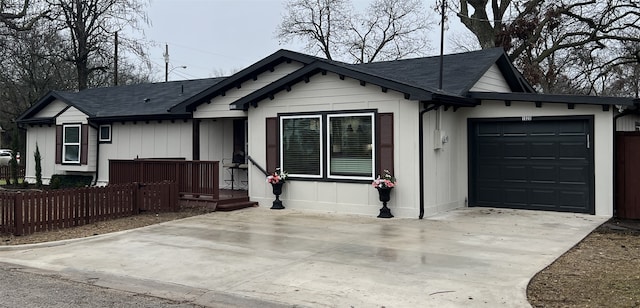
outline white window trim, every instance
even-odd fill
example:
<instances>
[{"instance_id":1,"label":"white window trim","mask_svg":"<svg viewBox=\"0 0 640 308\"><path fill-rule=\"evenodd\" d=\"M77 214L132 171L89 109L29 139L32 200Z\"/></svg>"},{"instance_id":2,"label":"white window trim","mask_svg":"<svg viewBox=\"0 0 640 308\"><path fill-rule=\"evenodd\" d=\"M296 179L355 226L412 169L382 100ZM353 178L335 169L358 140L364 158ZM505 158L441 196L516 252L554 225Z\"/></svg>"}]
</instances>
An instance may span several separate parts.
<instances>
[{"instance_id":1,"label":"white window trim","mask_svg":"<svg viewBox=\"0 0 640 308\"><path fill-rule=\"evenodd\" d=\"M112 125L110 124L106 124L104 125L100 125L98 130L99 142L111 142L112 140ZM107 139L103 139L102 136L102 129L103 127L107 127L109 130L109 135Z\"/></svg>"},{"instance_id":2,"label":"white window trim","mask_svg":"<svg viewBox=\"0 0 640 308\"><path fill-rule=\"evenodd\" d=\"M82 149L81 145L82 137L82 125L80 124L69 124L67 125L63 125L63 133L62 140L63 138L62 147L62 162L65 163L72 163L79 164L81 160L81 153ZM70 143L66 142L66 134L67 128L72 128L77 126L78 130L78 142L76 143ZM78 159L76 160L71 161L66 159L66 152L67 146L78 146Z\"/></svg>"},{"instance_id":3,"label":"white window trim","mask_svg":"<svg viewBox=\"0 0 640 308\"><path fill-rule=\"evenodd\" d=\"M376 137L375 118L375 113L371 112L364 113L351 113L329 114L327 116L326 135L327 133L326 154L328 158L326 163L327 165L327 178L332 179L366 180L373 180L375 176L376 149L376 145L375 141ZM346 117L352 117L355 116L371 116L371 123L372 149L372 158L371 165L372 175L364 177L362 176L349 176L331 175L331 136L330 132L331 126L329 123L331 118Z\"/></svg>"},{"instance_id":4,"label":"white window trim","mask_svg":"<svg viewBox=\"0 0 640 308\"><path fill-rule=\"evenodd\" d=\"M291 119L313 118L317 118L319 121L319 126L318 128L320 136L319 135L320 147L320 154L319 162L320 168L320 175L302 174L295 174L289 173L288 175L289 177L312 178L316 178L320 179L324 177L324 170L323 166L324 156L324 152L322 149L324 137L323 121L322 120L323 118L321 114L315 114L313 115L303 115L281 116L280 119L280 126L279 133L281 142L279 147L280 155L280 166L283 166L284 166L284 149L282 140L284 140L284 120ZM283 171L287 171L285 167Z\"/></svg>"}]
</instances>

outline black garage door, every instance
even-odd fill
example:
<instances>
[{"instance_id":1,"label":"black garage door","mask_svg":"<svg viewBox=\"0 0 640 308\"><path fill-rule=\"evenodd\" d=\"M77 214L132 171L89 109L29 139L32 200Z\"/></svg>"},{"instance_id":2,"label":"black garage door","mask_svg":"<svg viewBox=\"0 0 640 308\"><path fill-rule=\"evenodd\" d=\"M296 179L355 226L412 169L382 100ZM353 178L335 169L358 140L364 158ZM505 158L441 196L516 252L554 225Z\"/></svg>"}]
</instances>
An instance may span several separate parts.
<instances>
[{"instance_id":1,"label":"black garage door","mask_svg":"<svg viewBox=\"0 0 640 308\"><path fill-rule=\"evenodd\" d=\"M594 214L594 204L593 139L591 135L593 124L593 117L543 118L469 119L469 205L495 207L589 213Z\"/></svg>"}]
</instances>

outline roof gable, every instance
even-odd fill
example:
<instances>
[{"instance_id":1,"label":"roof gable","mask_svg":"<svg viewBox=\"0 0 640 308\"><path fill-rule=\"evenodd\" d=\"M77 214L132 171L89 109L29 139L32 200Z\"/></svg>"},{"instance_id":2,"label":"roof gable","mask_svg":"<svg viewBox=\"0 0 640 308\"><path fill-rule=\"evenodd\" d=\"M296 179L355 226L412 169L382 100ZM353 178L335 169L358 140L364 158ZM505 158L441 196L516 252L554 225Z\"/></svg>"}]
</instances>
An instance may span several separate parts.
<instances>
[{"instance_id":1,"label":"roof gable","mask_svg":"<svg viewBox=\"0 0 640 308\"><path fill-rule=\"evenodd\" d=\"M208 88L178 105L174 106L171 110L180 110L193 111L197 106L210 100L219 95L224 95L230 88L239 87L246 81L251 79L256 80L260 74L266 71L273 71L275 67L281 63L285 62L289 63L293 61L299 62L305 65L314 62L320 58L287 50L282 49L227 78L223 81Z\"/></svg>"},{"instance_id":2,"label":"roof gable","mask_svg":"<svg viewBox=\"0 0 640 308\"><path fill-rule=\"evenodd\" d=\"M380 86L382 91L393 90L403 93L407 99L423 101L433 100L436 96L441 100L460 105L472 105L471 101L466 96L469 91L493 65L497 65L506 78L519 78L519 74L512 65L501 48L491 49L443 56L443 77L444 75L443 89L438 89L439 77L439 57L431 57L360 64L349 64L317 58L311 58L312 62L295 72L269 85L242 98L231 104L231 109L239 109L246 110L249 105L256 105L258 101L268 97L272 98L275 93L284 90L290 90L291 85L301 81L308 81L309 77L318 73L334 72L342 77L348 77ZM530 92L534 90L522 79L508 82L512 92ZM194 102L191 106L196 106L198 102Z\"/></svg>"}]
</instances>

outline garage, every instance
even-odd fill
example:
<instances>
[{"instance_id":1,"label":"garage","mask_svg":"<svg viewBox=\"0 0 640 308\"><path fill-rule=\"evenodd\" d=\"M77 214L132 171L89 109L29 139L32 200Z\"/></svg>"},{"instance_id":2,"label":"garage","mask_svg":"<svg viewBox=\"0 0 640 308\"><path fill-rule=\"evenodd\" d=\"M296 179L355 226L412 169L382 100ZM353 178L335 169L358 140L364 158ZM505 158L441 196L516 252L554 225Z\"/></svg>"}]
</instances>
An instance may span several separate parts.
<instances>
[{"instance_id":1,"label":"garage","mask_svg":"<svg viewBox=\"0 0 640 308\"><path fill-rule=\"evenodd\" d=\"M582 117L536 117L481 119L469 119L469 206L478 206L586 213L595 214L594 193L593 116Z\"/></svg>"}]
</instances>

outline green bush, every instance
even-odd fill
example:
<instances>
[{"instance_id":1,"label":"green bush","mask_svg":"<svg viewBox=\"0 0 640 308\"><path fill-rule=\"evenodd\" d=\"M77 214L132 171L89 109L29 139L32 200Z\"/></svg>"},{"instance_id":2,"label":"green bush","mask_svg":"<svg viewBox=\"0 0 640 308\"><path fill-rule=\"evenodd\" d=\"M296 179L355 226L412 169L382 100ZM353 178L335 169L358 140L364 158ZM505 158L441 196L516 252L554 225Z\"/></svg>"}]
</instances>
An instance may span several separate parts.
<instances>
[{"instance_id":1,"label":"green bush","mask_svg":"<svg viewBox=\"0 0 640 308\"><path fill-rule=\"evenodd\" d=\"M90 186L93 178L93 176L87 175L66 175L54 174L51 178L50 184L50 188L54 189L65 188L77 188L81 187Z\"/></svg>"},{"instance_id":2,"label":"green bush","mask_svg":"<svg viewBox=\"0 0 640 308\"><path fill-rule=\"evenodd\" d=\"M34 155L35 163L36 183L36 187L41 189L42 185L42 171L41 160L42 160L38 145L36 142L36 149Z\"/></svg>"}]
</instances>

